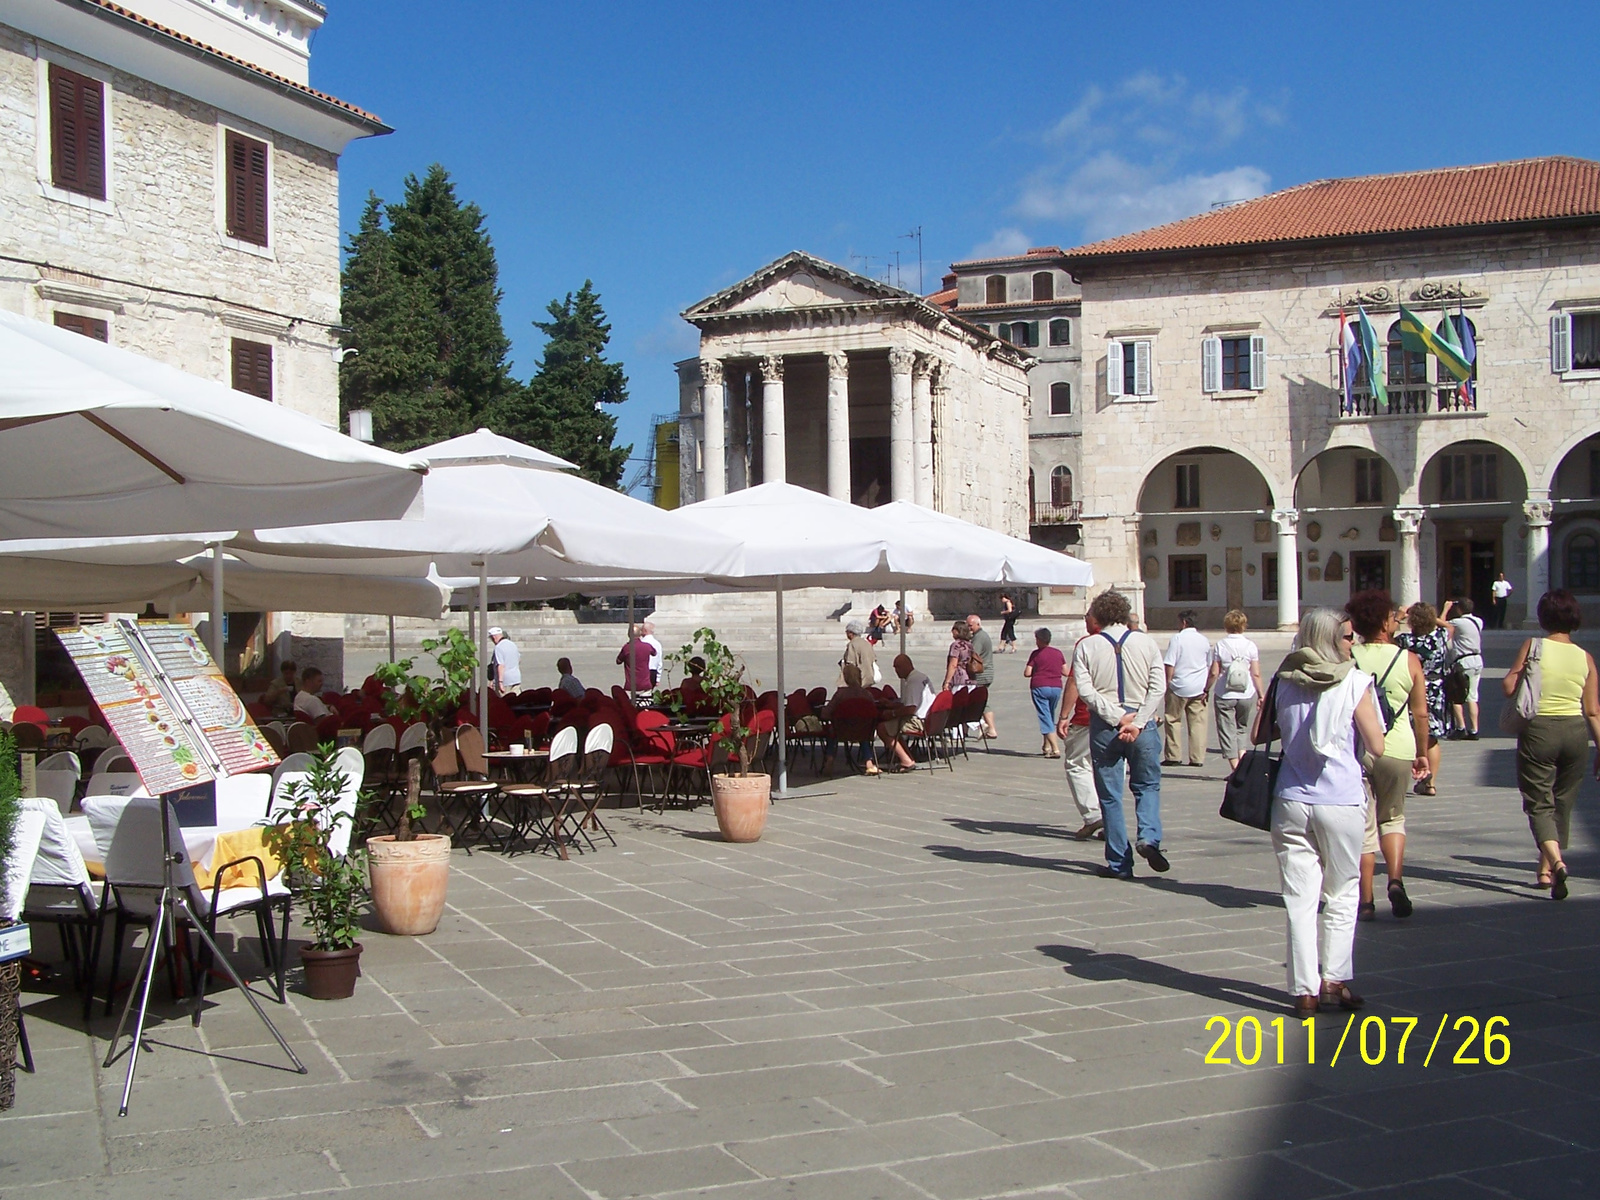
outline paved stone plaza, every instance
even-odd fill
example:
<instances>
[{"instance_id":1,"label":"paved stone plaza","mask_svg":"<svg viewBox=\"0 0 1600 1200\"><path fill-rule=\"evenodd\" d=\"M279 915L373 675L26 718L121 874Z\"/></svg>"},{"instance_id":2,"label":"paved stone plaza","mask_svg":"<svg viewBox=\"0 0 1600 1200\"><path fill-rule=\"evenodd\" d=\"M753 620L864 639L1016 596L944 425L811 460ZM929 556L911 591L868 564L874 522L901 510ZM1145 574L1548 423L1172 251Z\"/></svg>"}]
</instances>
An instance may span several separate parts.
<instances>
[{"instance_id":1,"label":"paved stone plaza","mask_svg":"<svg viewBox=\"0 0 1600 1200\"><path fill-rule=\"evenodd\" d=\"M805 785L775 809L763 841L740 847L717 841L710 811L611 814L619 846L573 860L457 852L446 921L423 940L370 935L355 999L267 1005L311 1070L293 1076L235 993L218 996L198 1033L171 1007L141 1068L130 1116L116 1117L121 1069L99 1070L110 1021L86 1041L70 998L26 997L39 1074L19 1078L17 1110L0 1122L0 1192L22 1197L67 1183L77 1196L368 1194L477 1197L964 1198L1035 1192L1079 1197L1576 1196L1600 1194L1600 890L1592 789L1579 812L1573 899L1559 906L1533 891L1529 838L1510 782L1512 743L1498 736L1447 747L1441 796L1413 802L1408 876L1416 917L1359 926L1356 983L1386 1027L1381 1066L1362 1062L1359 1021L1331 1068L1345 1019L1327 1014L1316 1025L1316 1066L1305 1066L1306 1034L1283 1007L1283 920L1267 838L1217 819L1222 765L1170 772L1165 813L1172 873L1121 884L1092 877L1102 845L1077 843L1058 763L1038 759L1017 659L1000 659L1002 746L940 773ZM1429 1066L1424 1062L1442 1015L1508 1018L1511 1053L1505 1066L1450 1064L1466 1034L1447 1027ZM1259 1065L1207 1065L1208 1017L1255 1018L1267 1031ZM1406 1016L1421 1018L1400 1066L1394 1059ZM822 675L825 655L792 664L796 681ZM1287 1065L1277 1066L1273 1019L1282 1015Z\"/></svg>"}]
</instances>

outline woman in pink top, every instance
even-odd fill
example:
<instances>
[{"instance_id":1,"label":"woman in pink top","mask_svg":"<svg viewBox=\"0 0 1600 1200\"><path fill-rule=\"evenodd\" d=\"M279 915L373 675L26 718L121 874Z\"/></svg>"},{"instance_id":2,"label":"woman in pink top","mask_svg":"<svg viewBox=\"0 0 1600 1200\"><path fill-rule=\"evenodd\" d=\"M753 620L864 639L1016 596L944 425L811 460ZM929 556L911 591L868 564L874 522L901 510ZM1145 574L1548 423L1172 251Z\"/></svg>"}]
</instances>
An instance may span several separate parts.
<instances>
[{"instance_id":1,"label":"woman in pink top","mask_svg":"<svg viewBox=\"0 0 1600 1200\"><path fill-rule=\"evenodd\" d=\"M1023 674L1030 683L1030 692L1043 738L1043 756L1054 758L1060 757L1061 750L1056 735L1056 713L1060 703L1064 681L1066 661L1061 651L1051 645L1051 634L1049 628L1036 629L1036 647L1027 660Z\"/></svg>"}]
</instances>

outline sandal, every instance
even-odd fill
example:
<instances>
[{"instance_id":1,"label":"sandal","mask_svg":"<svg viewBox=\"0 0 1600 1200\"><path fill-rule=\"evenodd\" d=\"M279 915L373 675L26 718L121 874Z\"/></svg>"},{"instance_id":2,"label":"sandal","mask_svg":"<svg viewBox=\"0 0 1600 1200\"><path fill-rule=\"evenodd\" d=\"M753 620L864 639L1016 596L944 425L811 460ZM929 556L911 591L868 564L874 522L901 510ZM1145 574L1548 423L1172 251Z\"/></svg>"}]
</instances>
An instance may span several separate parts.
<instances>
[{"instance_id":1,"label":"sandal","mask_svg":"<svg viewBox=\"0 0 1600 1200\"><path fill-rule=\"evenodd\" d=\"M1376 915L1375 902L1369 900L1358 904L1357 914L1356 918L1358 922L1370 922L1375 921Z\"/></svg>"},{"instance_id":2,"label":"sandal","mask_svg":"<svg viewBox=\"0 0 1600 1200\"><path fill-rule=\"evenodd\" d=\"M1293 1011L1296 1016L1302 1019L1316 1015L1319 1010L1319 996L1312 994L1297 995L1294 999Z\"/></svg>"},{"instance_id":3,"label":"sandal","mask_svg":"<svg viewBox=\"0 0 1600 1200\"><path fill-rule=\"evenodd\" d=\"M1324 1005L1337 1005L1340 1009L1350 1012L1358 1010L1364 1006L1365 1000L1351 991L1347 983L1338 981L1323 981L1320 1003Z\"/></svg>"},{"instance_id":4,"label":"sandal","mask_svg":"<svg viewBox=\"0 0 1600 1200\"><path fill-rule=\"evenodd\" d=\"M1552 900L1564 900L1568 897L1567 873L1564 863L1556 865L1552 873L1551 896Z\"/></svg>"},{"instance_id":5,"label":"sandal","mask_svg":"<svg viewBox=\"0 0 1600 1200\"><path fill-rule=\"evenodd\" d=\"M1413 904L1408 897L1402 880L1398 879L1389 880L1387 891L1387 896L1395 917L1401 919L1411 916L1414 908Z\"/></svg>"}]
</instances>

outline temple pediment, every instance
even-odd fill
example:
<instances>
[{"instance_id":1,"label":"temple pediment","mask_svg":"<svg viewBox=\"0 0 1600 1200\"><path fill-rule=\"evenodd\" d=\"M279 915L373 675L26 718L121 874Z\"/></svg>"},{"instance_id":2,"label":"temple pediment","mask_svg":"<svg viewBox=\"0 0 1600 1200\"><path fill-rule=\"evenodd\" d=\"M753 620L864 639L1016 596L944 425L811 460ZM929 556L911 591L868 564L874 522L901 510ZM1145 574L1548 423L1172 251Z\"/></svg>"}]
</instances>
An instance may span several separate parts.
<instances>
[{"instance_id":1,"label":"temple pediment","mask_svg":"<svg viewBox=\"0 0 1600 1200\"><path fill-rule=\"evenodd\" d=\"M797 250L766 266L745 279L689 308L683 315L687 320L733 314L834 307L878 302L915 300L913 294L851 271Z\"/></svg>"}]
</instances>

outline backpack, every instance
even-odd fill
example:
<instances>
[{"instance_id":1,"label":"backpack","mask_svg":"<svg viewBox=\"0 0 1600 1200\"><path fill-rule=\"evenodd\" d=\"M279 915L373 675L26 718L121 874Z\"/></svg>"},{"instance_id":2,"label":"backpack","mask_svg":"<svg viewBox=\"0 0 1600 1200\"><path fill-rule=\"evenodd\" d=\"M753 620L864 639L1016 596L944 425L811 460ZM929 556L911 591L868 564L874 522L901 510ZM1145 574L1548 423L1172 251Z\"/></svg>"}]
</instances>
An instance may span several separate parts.
<instances>
[{"instance_id":1,"label":"backpack","mask_svg":"<svg viewBox=\"0 0 1600 1200\"><path fill-rule=\"evenodd\" d=\"M1383 718L1386 734L1392 730L1400 714L1394 711L1387 696L1384 684L1396 665L1407 652L1404 648L1400 648L1383 673L1378 679L1375 688L1375 696L1380 714Z\"/></svg>"},{"instance_id":2,"label":"backpack","mask_svg":"<svg viewBox=\"0 0 1600 1200\"><path fill-rule=\"evenodd\" d=\"M1224 678L1224 690L1228 693L1235 693L1250 689L1251 681L1248 658L1236 655L1229 660Z\"/></svg>"}]
</instances>

